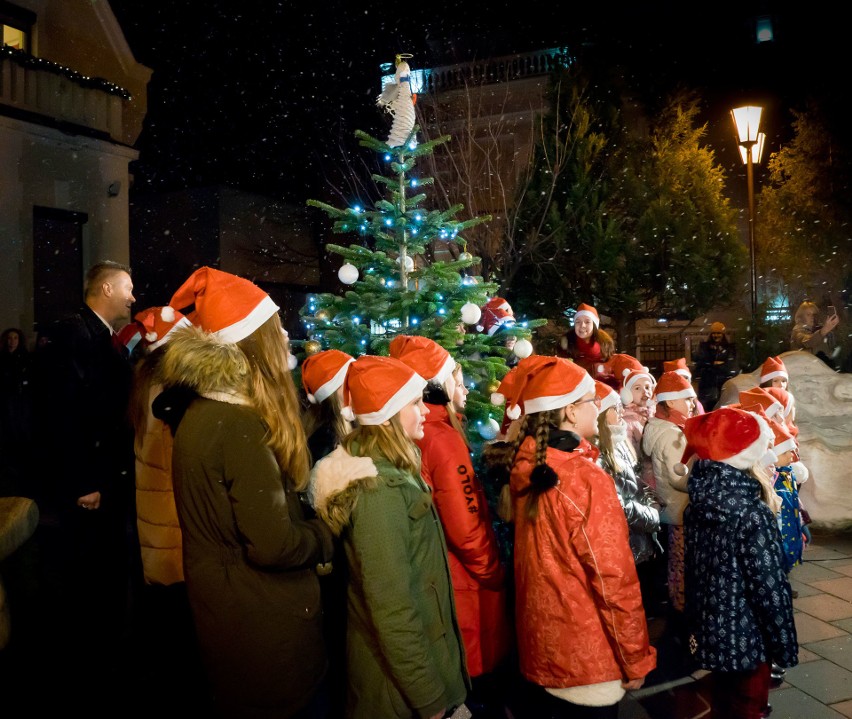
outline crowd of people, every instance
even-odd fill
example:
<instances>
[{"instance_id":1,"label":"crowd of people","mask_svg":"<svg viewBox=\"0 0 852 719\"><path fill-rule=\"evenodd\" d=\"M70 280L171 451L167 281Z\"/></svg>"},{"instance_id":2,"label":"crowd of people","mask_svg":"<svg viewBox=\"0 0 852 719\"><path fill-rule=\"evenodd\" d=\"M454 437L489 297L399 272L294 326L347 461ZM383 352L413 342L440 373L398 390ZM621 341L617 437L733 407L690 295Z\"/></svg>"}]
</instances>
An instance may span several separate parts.
<instances>
[{"instance_id":1,"label":"crowd of people","mask_svg":"<svg viewBox=\"0 0 852 719\"><path fill-rule=\"evenodd\" d=\"M221 717L323 719L342 717L502 717L516 676L523 682L526 717L615 717L625 692L639 688L657 663L647 626L648 615L666 612L686 664L714 672L713 717L767 717L769 687L798 661L789 571L800 562L807 531L797 489L809 473L798 457L795 403L782 359L767 357L757 387L741 392L738 404L717 408L719 377L729 374L736 356L719 322L697 352L698 394L686 358L670 360L658 377L632 355L617 352L594 307L583 303L555 356L516 356L492 399L505 404L502 432L482 449L490 479L506 485L501 517L512 527L509 564L495 533L495 513L475 468L463 419L468 389L462 367L449 351L428 337L398 335L389 344L389 356L352 356L332 348L307 356L299 369L272 297L247 279L206 266L195 271L165 304L135 313L131 268L103 261L87 272L84 306L53 328L42 361L40 398L49 397L50 412L25 397L31 365L20 359L25 337L18 329L2 333L3 441L15 441L14 430L36 435L18 416L54 437L44 493L56 504L63 549L62 590L68 598L62 641L68 686L77 688L108 666L116 644L135 631L147 647L141 662L177 692L190 686L210 703L193 709ZM837 324L817 324L812 310L796 320L803 344L815 349ZM510 308L489 307L481 329L511 325Z\"/></svg>"}]
</instances>

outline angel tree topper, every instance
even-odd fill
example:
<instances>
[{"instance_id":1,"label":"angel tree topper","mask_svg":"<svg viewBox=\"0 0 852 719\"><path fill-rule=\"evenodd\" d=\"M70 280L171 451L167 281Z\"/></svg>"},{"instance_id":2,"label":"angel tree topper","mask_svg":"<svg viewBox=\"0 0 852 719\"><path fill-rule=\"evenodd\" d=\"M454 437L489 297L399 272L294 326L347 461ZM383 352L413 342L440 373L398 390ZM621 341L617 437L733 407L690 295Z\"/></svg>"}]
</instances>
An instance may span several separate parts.
<instances>
[{"instance_id":1,"label":"angel tree topper","mask_svg":"<svg viewBox=\"0 0 852 719\"><path fill-rule=\"evenodd\" d=\"M387 145L392 148L401 146L407 141L413 130L415 122L415 114L414 105L416 101L416 94L412 94L410 82L410 67L404 59L413 56L406 54L400 54L395 57L396 67L394 81L387 83L377 99L377 104L393 116L393 121L387 141Z\"/></svg>"}]
</instances>

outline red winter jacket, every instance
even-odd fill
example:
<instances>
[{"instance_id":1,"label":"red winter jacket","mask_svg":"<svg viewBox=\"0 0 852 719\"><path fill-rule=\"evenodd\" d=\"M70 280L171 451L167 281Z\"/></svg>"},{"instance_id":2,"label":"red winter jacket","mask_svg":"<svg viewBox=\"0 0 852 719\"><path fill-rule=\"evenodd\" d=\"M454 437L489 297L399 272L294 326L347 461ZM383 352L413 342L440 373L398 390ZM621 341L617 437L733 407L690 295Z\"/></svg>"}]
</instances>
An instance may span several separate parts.
<instances>
[{"instance_id":1,"label":"red winter jacket","mask_svg":"<svg viewBox=\"0 0 852 719\"><path fill-rule=\"evenodd\" d=\"M484 492L473 471L470 454L463 438L450 423L447 407L429 404L423 439L417 442L422 454L421 463L422 477L433 490L433 500L442 523L446 539L458 621L461 629L467 660L469 674L473 677L492 671L507 654L511 643L511 626L507 612L504 569L499 559L497 542Z\"/></svg>"},{"instance_id":2,"label":"red winter jacket","mask_svg":"<svg viewBox=\"0 0 852 719\"><path fill-rule=\"evenodd\" d=\"M628 541L628 527L611 478L595 463L598 453L585 439L572 453L548 447L546 463L556 471L560 483L539 496L537 520L526 519L525 498L518 495L527 486L534 463L535 442L531 436L522 442L511 473L510 484L514 507L515 542L516 623L520 669L525 678L541 686L564 688L645 677L656 665L656 651L650 645L635 565Z\"/></svg>"}]
</instances>

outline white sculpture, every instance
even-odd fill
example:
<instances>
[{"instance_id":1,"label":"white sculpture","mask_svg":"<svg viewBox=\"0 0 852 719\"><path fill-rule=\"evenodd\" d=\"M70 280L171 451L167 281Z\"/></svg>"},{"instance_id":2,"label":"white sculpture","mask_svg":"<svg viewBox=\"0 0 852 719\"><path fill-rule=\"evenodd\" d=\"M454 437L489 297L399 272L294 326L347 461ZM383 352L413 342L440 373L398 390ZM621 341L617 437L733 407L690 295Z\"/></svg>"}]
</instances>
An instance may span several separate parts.
<instances>
[{"instance_id":1,"label":"white sculpture","mask_svg":"<svg viewBox=\"0 0 852 719\"><path fill-rule=\"evenodd\" d=\"M779 355L789 374L789 389L795 398L801 460L810 472L809 480L800 486L801 505L808 511L815 526L827 529L838 529L852 527L852 411L852 374L838 373L830 369L824 362L805 351L791 351ZM739 392L759 385L760 367L755 372L738 374L724 384L718 406L737 403Z\"/></svg>"},{"instance_id":2,"label":"white sculpture","mask_svg":"<svg viewBox=\"0 0 852 719\"><path fill-rule=\"evenodd\" d=\"M393 120L387 143L389 147L398 147L404 144L411 134L414 127L416 118L414 106L416 99L416 95L412 93L410 81L410 68L403 58L410 58L412 55L402 54L396 57L396 69L394 81L385 85L382 93L377 100L377 104L393 116Z\"/></svg>"}]
</instances>

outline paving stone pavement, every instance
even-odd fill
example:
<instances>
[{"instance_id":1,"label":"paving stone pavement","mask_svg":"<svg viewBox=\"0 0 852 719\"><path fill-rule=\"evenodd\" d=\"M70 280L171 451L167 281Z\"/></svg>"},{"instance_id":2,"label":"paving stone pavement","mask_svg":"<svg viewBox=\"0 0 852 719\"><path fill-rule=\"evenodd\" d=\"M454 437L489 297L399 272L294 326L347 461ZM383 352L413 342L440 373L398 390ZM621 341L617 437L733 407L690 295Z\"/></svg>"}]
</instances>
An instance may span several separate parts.
<instances>
[{"instance_id":1,"label":"paving stone pavement","mask_svg":"<svg viewBox=\"0 0 852 719\"><path fill-rule=\"evenodd\" d=\"M107 662L112 670L111 680L101 675L80 686L63 687L50 660L60 649L51 613L56 604L63 602L48 577L40 586L24 591L39 600L27 604L30 628L24 642L19 642L17 650L0 650L0 717L43 716L76 708L90 716L147 717L168 706L187 716L209 717L203 694L188 679L186 668L173 674L181 695L169 700L165 695L163 659L145 658L133 642L126 642ZM804 563L791 572L791 584L798 593L794 606L799 642L799 665L788 670L783 684L771 691L772 719L852 719L852 529L842 532L813 531L813 542L804 550ZM692 670L664 617L648 617L651 639L658 652L658 668L648 676L644 688L628 694L621 703L618 719L699 719L709 716L709 674ZM27 575L27 564L39 564L42 576L51 556L50 526L40 527L42 546L19 560L25 567L6 567L2 569ZM508 691L512 699L505 711L505 719L541 719L524 712L525 701L522 683L513 678L508 683L520 689Z\"/></svg>"},{"instance_id":2,"label":"paving stone pavement","mask_svg":"<svg viewBox=\"0 0 852 719\"><path fill-rule=\"evenodd\" d=\"M814 530L812 543L804 549L803 564L793 569L790 576L791 585L799 594L794 600L794 612L800 648L799 665L787 671L784 683L770 691L771 719L831 719L852 718L852 530L833 532ZM709 675L702 670L686 674L667 648L670 638L664 620L648 619L653 641L660 655L660 666L648 679L643 688L624 697L618 719L699 719L709 716Z\"/></svg>"}]
</instances>

